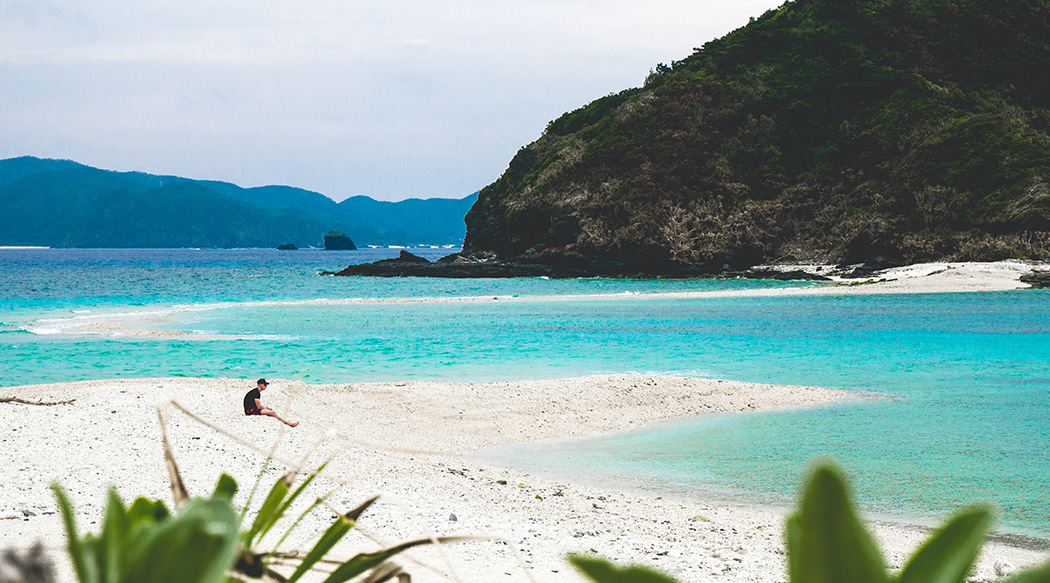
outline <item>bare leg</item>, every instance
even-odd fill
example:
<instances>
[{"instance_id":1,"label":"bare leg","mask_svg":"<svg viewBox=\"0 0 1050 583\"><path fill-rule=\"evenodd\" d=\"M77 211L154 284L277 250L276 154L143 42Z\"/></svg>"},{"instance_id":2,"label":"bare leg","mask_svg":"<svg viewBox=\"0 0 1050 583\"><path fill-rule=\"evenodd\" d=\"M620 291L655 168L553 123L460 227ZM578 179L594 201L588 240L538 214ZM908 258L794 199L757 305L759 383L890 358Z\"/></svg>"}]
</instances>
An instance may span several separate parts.
<instances>
[{"instance_id":1,"label":"bare leg","mask_svg":"<svg viewBox=\"0 0 1050 583\"><path fill-rule=\"evenodd\" d=\"M270 416L275 418L282 422L291 427L296 427L300 422L290 422L280 417L272 408L265 407L260 410L260 414Z\"/></svg>"}]
</instances>

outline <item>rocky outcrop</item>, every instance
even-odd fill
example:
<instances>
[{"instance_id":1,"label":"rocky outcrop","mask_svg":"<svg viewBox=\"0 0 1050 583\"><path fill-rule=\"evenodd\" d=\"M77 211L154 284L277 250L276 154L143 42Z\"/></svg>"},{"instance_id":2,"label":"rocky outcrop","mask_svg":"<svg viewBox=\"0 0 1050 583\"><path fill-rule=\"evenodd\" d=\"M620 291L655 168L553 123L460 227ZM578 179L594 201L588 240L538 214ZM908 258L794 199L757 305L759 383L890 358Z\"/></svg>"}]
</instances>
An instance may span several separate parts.
<instances>
[{"instance_id":1,"label":"rocky outcrop","mask_svg":"<svg viewBox=\"0 0 1050 583\"><path fill-rule=\"evenodd\" d=\"M716 275L720 277L741 277L757 279L796 280L828 280L829 278L799 270L779 271L770 269L735 271L722 271L714 274L686 265L673 265L633 266L629 269L623 263L594 264L584 268L570 265L532 264L499 261L494 259L480 260L459 254L453 254L432 262L402 250L399 257L366 264L352 265L338 272L322 272L322 275L351 276L400 277L481 278L532 277L568 278L603 276L612 277L643 277L698 278Z\"/></svg>"},{"instance_id":2,"label":"rocky outcrop","mask_svg":"<svg viewBox=\"0 0 1050 583\"><path fill-rule=\"evenodd\" d=\"M354 276L475 278L536 277L542 276L555 277L577 277L587 275L581 270L567 270L545 265L528 265L508 263L492 260L480 261L454 254L432 262L402 250L398 258L381 260L366 264L352 265L338 272L322 272L321 275Z\"/></svg>"},{"instance_id":3,"label":"rocky outcrop","mask_svg":"<svg viewBox=\"0 0 1050 583\"><path fill-rule=\"evenodd\" d=\"M354 242L342 232L337 232L333 231L325 234L323 238L325 250L356 250L357 248Z\"/></svg>"},{"instance_id":4,"label":"rocky outcrop","mask_svg":"<svg viewBox=\"0 0 1050 583\"><path fill-rule=\"evenodd\" d=\"M1050 289L1050 270L1035 270L1020 277L1020 281L1029 285L1033 288L1042 289Z\"/></svg>"},{"instance_id":5,"label":"rocky outcrop","mask_svg":"<svg viewBox=\"0 0 1050 583\"><path fill-rule=\"evenodd\" d=\"M285 251L294 250L298 250L298 247L293 243L285 243L280 245L275 249Z\"/></svg>"}]
</instances>

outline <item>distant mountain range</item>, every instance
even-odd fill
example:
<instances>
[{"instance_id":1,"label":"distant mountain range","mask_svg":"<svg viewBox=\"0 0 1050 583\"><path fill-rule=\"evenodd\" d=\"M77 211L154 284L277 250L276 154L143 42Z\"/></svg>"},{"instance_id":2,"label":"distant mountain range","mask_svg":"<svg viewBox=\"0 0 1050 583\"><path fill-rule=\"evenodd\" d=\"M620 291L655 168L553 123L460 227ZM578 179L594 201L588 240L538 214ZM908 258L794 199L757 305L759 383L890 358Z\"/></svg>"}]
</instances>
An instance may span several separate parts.
<instances>
[{"instance_id":1,"label":"distant mountain range","mask_svg":"<svg viewBox=\"0 0 1050 583\"><path fill-rule=\"evenodd\" d=\"M325 232L342 231L359 245L461 244L465 233L464 216L477 198L476 193L461 199L411 199L399 202L378 201L365 196L355 196L338 203L320 193L287 186L244 188L230 183L142 173L100 170L73 161L20 157L0 161L0 245L67 247L271 247L290 242L300 247L321 246Z\"/></svg>"}]
</instances>

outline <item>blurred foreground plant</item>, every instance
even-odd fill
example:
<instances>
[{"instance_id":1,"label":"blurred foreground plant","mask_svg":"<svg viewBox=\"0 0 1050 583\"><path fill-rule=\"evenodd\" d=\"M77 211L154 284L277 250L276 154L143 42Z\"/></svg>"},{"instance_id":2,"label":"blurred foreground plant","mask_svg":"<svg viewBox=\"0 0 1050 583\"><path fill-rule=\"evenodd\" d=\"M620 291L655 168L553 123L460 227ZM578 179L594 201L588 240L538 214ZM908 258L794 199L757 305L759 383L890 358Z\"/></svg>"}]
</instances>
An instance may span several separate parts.
<instances>
[{"instance_id":1,"label":"blurred foreground plant","mask_svg":"<svg viewBox=\"0 0 1050 583\"><path fill-rule=\"evenodd\" d=\"M111 489L101 531L97 534L77 535L73 507L59 484L52 485L61 510L68 539L68 549L79 583L229 583L258 578L280 582L293 583L323 563L333 568L323 583L342 583L363 576L362 583L377 583L395 578L401 583L411 581L410 576L388 559L414 546L471 540L478 537L435 537L409 541L371 553L360 553L345 561L327 559L328 553L354 526L360 516L378 497L371 498L353 510L340 515L305 555L281 552L277 550L302 519L330 496L334 490L315 500L288 528L270 551L258 551L254 549L325 466L312 473L292 492L296 471L289 472L277 480L262 503L251 525L241 530L247 507L238 513L231 502L239 486L231 476L222 474L210 498L190 498L184 487L165 436L164 449L177 513L172 513L163 502L139 497L127 508L115 489ZM290 575L282 575L272 567L282 565L296 567Z\"/></svg>"},{"instance_id":2,"label":"blurred foreground plant","mask_svg":"<svg viewBox=\"0 0 1050 583\"><path fill-rule=\"evenodd\" d=\"M835 469L825 465L817 468L811 475L798 510L787 519L786 534L789 580L793 583L963 583L973 566L992 520L988 507L974 507L963 511L947 522L920 547L899 573L892 575L888 571L872 536L861 522L849 498L845 482ZM677 583L674 579L643 567L619 568L601 559L573 554L568 560L596 583ZM1050 583L1050 562L1042 566L1006 578L1005 583Z\"/></svg>"}]
</instances>

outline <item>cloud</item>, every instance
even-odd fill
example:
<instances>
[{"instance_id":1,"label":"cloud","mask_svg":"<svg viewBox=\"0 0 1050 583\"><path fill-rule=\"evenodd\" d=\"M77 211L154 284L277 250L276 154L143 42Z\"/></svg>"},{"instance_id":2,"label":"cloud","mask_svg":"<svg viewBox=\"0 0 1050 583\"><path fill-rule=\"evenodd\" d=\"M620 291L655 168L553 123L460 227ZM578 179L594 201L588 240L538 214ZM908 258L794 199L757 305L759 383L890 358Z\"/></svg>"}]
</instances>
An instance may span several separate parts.
<instances>
[{"instance_id":1,"label":"cloud","mask_svg":"<svg viewBox=\"0 0 1050 583\"><path fill-rule=\"evenodd\" d=\"M650 67L687 56L693 48L736 27L774 5L750 0L559 1L451 0L442 3L417 0L307 0L297 3L269 0L160 0L148 2L116 0L28 2L0 1L0 157L28 154L75 159L102 167L222 179L248 185L283 183L314 189L338 198L358 194L394 199L416 196L464 196L497 178L517 148L538 137L548 120L610 92L641 84Z\"/></svg>"}]
</instances>

